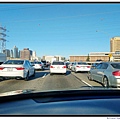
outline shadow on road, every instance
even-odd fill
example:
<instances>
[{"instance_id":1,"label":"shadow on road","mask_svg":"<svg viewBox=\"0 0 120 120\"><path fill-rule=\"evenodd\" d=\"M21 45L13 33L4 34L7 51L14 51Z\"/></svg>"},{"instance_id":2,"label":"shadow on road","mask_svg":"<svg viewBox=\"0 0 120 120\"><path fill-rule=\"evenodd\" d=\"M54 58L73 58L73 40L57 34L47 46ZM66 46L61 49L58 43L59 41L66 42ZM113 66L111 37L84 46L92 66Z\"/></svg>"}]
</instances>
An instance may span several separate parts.
<instances>
[{"instance_id":1,"label":"shadow on road","mask_svg":"<svg viewBox=\"0 0 120 120\"><path fill-rule=\"evenodd\" d=\"M53 73L50 75L63 75L67 76L67 75L71 74L71 71L67 71L66 74L58 73Z\"/></svg>"},{"instance_id":2,"label":"shadow on road","mask_svg":"<svg viewBox=\"0 0 120 120\"><path fill-rule=\"evenodd\" d=\"M28 80L33 80L38 78L42 78L44 76L48 75L50 73L45 71L37 72L37 70L34 77L29 77L31 78Z\"/></svg>"}]
</instances>

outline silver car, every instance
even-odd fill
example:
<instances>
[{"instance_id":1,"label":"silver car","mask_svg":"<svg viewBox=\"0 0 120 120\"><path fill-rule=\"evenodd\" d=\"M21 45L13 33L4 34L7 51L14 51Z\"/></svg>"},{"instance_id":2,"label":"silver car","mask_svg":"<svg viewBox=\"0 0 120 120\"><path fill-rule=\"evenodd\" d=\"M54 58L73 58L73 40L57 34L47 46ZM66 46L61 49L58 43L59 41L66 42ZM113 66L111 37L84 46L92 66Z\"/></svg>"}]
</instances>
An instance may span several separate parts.
<instances>
[{"instance_id":1,"label":"silver car","mask_svg":"<svg viewBox=\"0 0 120 120\"><path fill-rule=\"evenodd\" d=\"M99 63L96 67L90 69L88 76L89 81L90 80L94 80L99 82L103 84L104 87L109 87L111 86L120 87L120 62L103 62Z\"/></svg>"}]
</instances>

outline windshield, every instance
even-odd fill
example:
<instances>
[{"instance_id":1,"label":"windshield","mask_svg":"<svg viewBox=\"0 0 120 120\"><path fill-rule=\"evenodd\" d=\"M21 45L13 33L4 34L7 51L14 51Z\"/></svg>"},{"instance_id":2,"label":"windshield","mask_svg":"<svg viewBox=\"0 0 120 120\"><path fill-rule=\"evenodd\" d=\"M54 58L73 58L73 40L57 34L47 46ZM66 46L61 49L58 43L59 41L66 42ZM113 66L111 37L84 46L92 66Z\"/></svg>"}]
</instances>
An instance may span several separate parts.
<instances>
[{"instance_id":1,"label":"windshield","mask_svg":"<svg viewBox=\"0 0 120 120\"><path fill-rule=\"evenodd\" d=\"M64 62L53 62L52 65L64 65Z\"/></svg>"},{"instance_id":2,"label":"windshield","mask_svg":"<svg viewBox=\"0 0 120 120\"><path fill-rule=\"evenodd\" d=\"M81 63L79 62L76 64L81 65L86 65L88 64L83 62Z\"/></svg>"},{"instance_id":3,"label":"windshield","mask_svg":"<svg viewBox=\"0 0 120 120\"><path fill-rule=\"evenodd\" d=\"M115 63L111 64L113 68L120 69L120 63L118 64Z\"/></svg>"},{"instance_id":4,"label":"windshield","mask_svg":"<svg viewBox=\"0 0 120 120\"><path fill-rule=\"evenodd\" d=\"M120 3L59 3L54 3L1 3L0 6L0 62L5 63L0 65L0 93L8 92L17 90L21 90L32 89L36 92L68 90L77 90L82 88L86 89L91 88L103 89L106 88L116 88L116 89L120 87L120 76L119 72L120 68L120 33L119 29L120 25ZM24 67L19 67L15 64L23 64L24 62Z\"/></svg>"},{"instance_id":5,"label":"windshield","mask_svg":"<svg viewBox=\"0 0 120 120\"><path fill-rule=\"evenodd\" d=\"M21 64L21 66L24 62L25 61L17 60L9 60L3 63L6 64Z\"/></svg>"}]
</instances>

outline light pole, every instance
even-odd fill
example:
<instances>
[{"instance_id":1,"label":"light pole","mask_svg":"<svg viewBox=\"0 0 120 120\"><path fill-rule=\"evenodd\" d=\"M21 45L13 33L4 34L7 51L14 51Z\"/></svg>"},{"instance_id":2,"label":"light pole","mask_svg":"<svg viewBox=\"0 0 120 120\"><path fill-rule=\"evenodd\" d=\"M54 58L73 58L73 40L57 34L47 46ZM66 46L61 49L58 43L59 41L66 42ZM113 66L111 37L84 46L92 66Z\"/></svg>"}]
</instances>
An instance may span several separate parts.
<instances>
[{"instance_id":1,"label":"light pole","mask_svg":"<svg viewBox=\"0 0 120 120\"><path fill-rule=\"evenodd\" d=\"M108 33L104 31L95 30L97 31L95 32L100 32L106 34L109 38L110 41L110 37L109 33ZM111 55L110 53L109 56L109 60L110 62Z\"/></svg>"},{"instance_id":2,"label":"light pole","mask_svg":"<svg viewBox=\"0 0 120 120\"><path fill-rule=\"evenodd\" d=\"M109 36L108 32L97 30L96 31L96 32L100 32L106 34L110 39L110 34Z\"/></svg>"}]
</instances>

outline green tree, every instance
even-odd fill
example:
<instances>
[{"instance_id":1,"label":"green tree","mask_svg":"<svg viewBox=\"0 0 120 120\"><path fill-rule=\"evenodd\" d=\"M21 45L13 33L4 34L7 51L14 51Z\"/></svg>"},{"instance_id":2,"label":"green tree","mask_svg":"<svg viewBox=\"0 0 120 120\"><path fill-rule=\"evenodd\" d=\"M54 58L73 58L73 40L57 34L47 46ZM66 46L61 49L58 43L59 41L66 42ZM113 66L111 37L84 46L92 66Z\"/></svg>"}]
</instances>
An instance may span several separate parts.
<instances>
[{"instance_id":1,"label":"green tree","mask_svg":"<svg viewBox=\"0 0 120 120\"><path fill-rule=\"evenodd\" d=\"M89 53L86 60L86 61L90 61Z\"/></svg>"}]
</instances>

